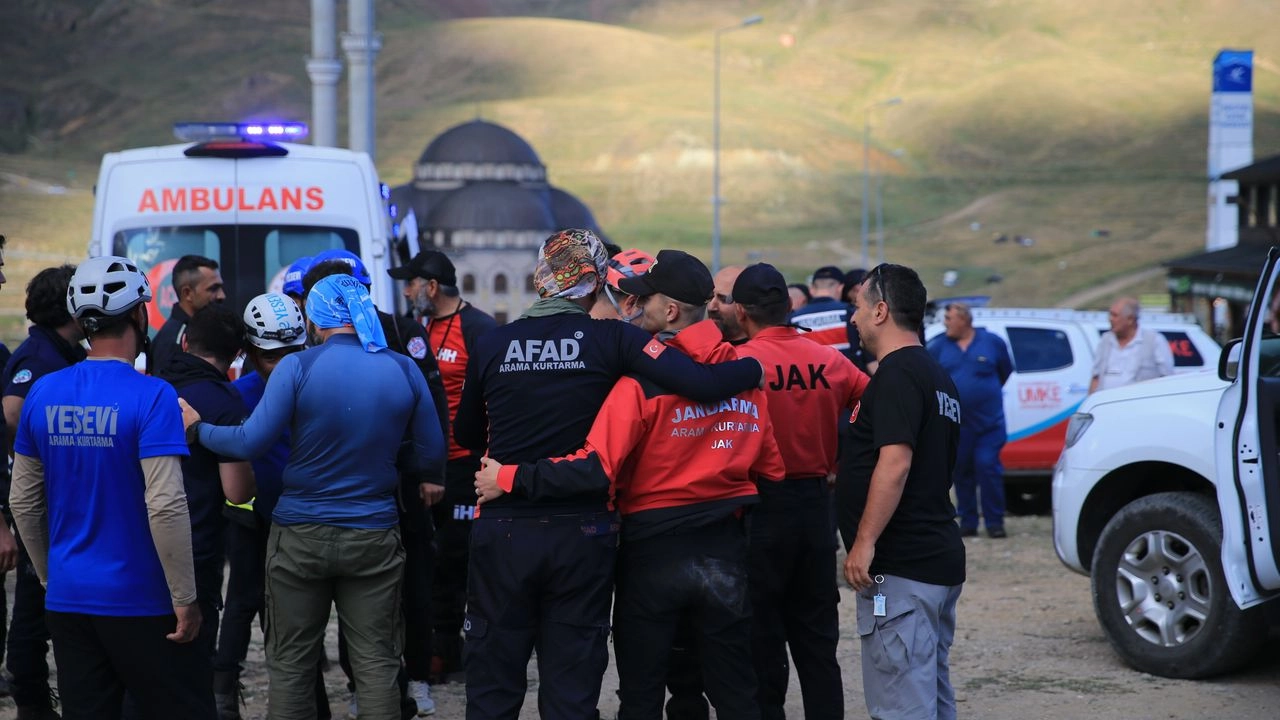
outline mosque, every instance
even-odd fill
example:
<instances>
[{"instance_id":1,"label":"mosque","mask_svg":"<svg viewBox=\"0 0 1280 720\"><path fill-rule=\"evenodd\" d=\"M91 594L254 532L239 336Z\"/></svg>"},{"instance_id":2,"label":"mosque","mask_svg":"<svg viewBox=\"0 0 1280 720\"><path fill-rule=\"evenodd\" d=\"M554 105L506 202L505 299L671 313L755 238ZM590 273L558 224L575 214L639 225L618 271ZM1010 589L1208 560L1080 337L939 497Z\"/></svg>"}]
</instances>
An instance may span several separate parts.
<instances>
[{"instance_id":1,"label":"mosque","mask_svg":"<svg viewBox=\"0 0 1280 720\"><path fill-rule=\"evenodd\" d=\"M396 205L397 222L403 223L411 209L418 228L418 241L421 249L436 248L447 254L455 265L462 296L503 323L516 318L537 298L531 275L541 243L558 229L587 227L606 239L589 208L575 196L548 183L546 167L530 144L510 129L478 118L450 128L428 143L415 165L412 181L391 190L391 202Z\"/></svg>"}]
</instances>

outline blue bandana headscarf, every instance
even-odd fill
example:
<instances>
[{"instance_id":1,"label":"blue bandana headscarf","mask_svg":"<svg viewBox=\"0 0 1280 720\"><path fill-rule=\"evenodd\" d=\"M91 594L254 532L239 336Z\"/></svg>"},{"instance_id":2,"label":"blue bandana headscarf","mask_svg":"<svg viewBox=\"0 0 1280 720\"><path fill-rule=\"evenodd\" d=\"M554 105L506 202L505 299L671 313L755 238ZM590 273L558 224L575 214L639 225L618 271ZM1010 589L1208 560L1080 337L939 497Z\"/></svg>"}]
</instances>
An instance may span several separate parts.
<instances>
[{"instance_id":1,"label":"blue bandana headscarf","mask_svg":"<svg viewBox=\"0 0 1280 720\"><path fill-rule=\"evenodd\" d=\"M335 328L349 325L353 327L366 352L374 353L387 348L385 336L378 317L376 308L365 286L352 276L343 274L325 277L314 285L307 297L306 304L307 319L321 329Z\"/></svg>"}]
</instances>

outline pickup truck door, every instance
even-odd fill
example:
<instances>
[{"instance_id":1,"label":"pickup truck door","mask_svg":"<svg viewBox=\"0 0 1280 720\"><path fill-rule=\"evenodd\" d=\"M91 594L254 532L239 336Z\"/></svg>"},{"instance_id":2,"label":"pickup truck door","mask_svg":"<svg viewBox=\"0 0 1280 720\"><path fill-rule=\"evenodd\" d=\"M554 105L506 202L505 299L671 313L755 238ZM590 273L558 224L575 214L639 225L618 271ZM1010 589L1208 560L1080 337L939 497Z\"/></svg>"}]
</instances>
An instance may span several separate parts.
<instances>
[{"instance_id":1,"label":"pickup truck door","mask_svg":"<svg viewBox=\"0 0 1280 720\"><path fill-rule=\"evenodd\" d=\"M1280 290L1278 263L1280 249L1272 247L1261 275L1248 316L1242 343L1231 350L1239 352L1238 375L1222 396L1215 431L1218 500L1223 516L1223 567L1234 598L1242 608L1258 603L1280 588L1280 534L1270 528L1280 526L1280 464L1278 434L1280 430L1280 341L1269 315L1272 300Z\"/></svg>"}]
</instances>

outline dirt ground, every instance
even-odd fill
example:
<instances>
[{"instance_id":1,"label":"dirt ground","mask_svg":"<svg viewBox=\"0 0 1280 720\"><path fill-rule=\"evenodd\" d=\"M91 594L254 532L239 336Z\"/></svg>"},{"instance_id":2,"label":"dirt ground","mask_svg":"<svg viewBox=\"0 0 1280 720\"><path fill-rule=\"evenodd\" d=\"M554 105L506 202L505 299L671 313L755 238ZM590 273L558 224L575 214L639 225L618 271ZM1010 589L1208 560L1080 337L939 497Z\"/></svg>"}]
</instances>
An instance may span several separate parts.
<instances>
[{"instance_id":1,"label":"dirt ground","mask_svg":"<svg viewBox=\"0 0 1280 720\"><path fill-rule=\"evenodd\" d=\"M1169 680L1140 673L1123 665L1112 651L1093 614L1088 579L1065 569L1053 554L1049 516L1008 518L1008 540L968 539L968 579L958 607L958 631L950 662L961 718L1072 720L1083 718L1168 719L1196 718L1247 719L1278 716L1280 705L1280 639L1275 632L1254 664L1244 672L1208 681ZM846 718L865 717L851 590L842 590L840 660L844 669ZM246 675L246 720L266 718L266 675L260 638L255 635ZM446 720L465 717L463 686L451 684L433 687L438 710L434 717ZM327 677L335 718L346 718L345 680L336 665ZM616 676L610 667L601 697L602 718L611 719L616 712ZM529 691L521 719L536 718L536 671L531 664ZM787 708L791 718L803 718L799 687L793 677ZM0 720L16 718L11 699L0 700ZM336 635L331 626L328 652L336 658Z\"/></svg>"}]
</instances>

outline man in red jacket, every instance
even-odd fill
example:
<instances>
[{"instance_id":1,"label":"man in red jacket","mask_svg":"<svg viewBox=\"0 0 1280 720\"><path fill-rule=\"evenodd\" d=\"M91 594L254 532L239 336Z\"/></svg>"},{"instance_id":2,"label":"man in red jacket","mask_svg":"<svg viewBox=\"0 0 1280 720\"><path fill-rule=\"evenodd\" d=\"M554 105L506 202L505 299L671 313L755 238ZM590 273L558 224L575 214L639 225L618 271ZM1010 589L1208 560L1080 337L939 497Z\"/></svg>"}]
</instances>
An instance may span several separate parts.
<instances>
[{"instance_id":1,"label":"man in red jacket","mask_svg":"<svg viewBox=\"0 0 1280 720\"><path fill-rule=\"evenodd\" d=\"M753 512L750 536L750 569L754 659L758 676L761 713L764 720L782 720L789 673L787 645L799 676L807 720L843 719L843 687L835 652L838 636L838 592L833 568L836 546L830 484L834 480L837 460L837 425L841 407L854 408L870 379L835 348L813 342L789 325L787 317L790 301L786 280L773 266L761 263L745 268L735 282L732 293L734 313L750 340L737 348L739 355L758 359L765 368L765 388L774 423L776 438L785 466L785 481L760 485L761 503Z\"/></svg>"},{"instance_id":2,"label":"man in red jacket","mask_svg":"<svg viewBox=\"0 0 1280 720\"><path fill-rule=\"evenodd\" d=\"M581 451L565 458L502 467L487 458L475 484L482 502L516 486L532 497L568 486L613 485L622 520L614 619L614 638L620 687L621 719L662 717L667 661L679 620L690 615L697 634L706 689L718 717L753 720L761 716L755 700L755 675L750 658L750 612L747 577L747 544L742 511L757 500L756 480L766 484L783 476L783 470L762 390L750 390L718 403L695 403L646 380L628 376L620 379L609 394ZM710 273L698 259L680 251L662 250L650 272L623 280L620 289L639 298L643 328L698 362L719 362L737 357L714 323L703 319L713 289Z\"/></svg>"}]
</instances>

